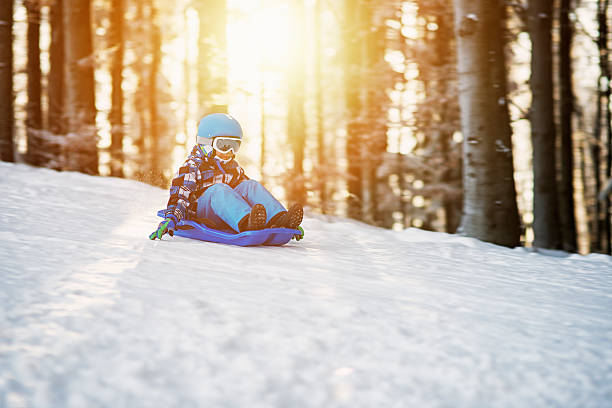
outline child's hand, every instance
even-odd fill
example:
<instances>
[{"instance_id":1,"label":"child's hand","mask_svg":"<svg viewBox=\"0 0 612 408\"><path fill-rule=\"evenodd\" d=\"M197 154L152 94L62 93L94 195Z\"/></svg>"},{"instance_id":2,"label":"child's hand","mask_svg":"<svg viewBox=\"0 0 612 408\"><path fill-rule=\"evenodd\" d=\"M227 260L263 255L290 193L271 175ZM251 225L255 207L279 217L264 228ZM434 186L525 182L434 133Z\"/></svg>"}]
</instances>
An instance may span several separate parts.
<instances>
[{"instance_id":1,"label":"child's hand","mask_svg":"<svg viewBox=\"0 0 612 408\"><path fill-rule=\"evenodd\" d=\"M161 240L162 236L167 233L171 236L173 236L174 231L176 227L174 220L170 218L166 218L165 220L160 223L156 231L155 231L149 235L150 240L155 240L156 238Z\"/></svg>"},{"instance_id":2,"label":"child's hand","mask_svg":"<svg viewBox=\"0 0 612 408\"><path fill-rule=\"evenodd\" d=\"M304 238L304 231L302 227L300 226L297 227L297 229L302 233L300 234L296 234L292 237L298 241L299 241Z\"/></svg>"}]
</instances>

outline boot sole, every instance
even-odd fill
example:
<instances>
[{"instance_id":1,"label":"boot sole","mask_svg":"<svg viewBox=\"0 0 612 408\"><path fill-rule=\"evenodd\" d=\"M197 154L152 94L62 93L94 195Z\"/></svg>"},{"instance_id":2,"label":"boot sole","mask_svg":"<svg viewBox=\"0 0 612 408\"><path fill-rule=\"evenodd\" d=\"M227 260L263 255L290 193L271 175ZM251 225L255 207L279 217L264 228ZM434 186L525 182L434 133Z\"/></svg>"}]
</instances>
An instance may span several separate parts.
<instances>
[{"instance_id":1,"label":"boot sole","mask_svg":"<svg viewBox=\"0 0 612 408\"><path fill-rule=\"evenodd\" d=\"M249 219L249 230L260 230L264 228L266 224L267 218L266 210L264 206L260 204L257 204L252 207Z\"/></svg>"},{"instance_id":2,"label":"boot sole","mask_svg":"<svg viewBox=\"0 0 612 408\"><path fill-rule=\"evenodd\" d=\"M287 228L294 229L296 229L301 223L303 219L303 209L299 204L295 204L289 209L288 213L288 217Z\"/></svg>"}]
</instances>

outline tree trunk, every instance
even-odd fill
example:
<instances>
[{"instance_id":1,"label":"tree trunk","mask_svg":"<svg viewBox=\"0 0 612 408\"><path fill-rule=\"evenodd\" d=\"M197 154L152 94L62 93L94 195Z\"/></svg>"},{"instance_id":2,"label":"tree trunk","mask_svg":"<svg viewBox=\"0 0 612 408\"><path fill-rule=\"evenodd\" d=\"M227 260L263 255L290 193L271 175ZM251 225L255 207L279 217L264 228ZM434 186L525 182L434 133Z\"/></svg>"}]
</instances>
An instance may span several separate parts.
<instances>
[{"instance_id":1,"label":"tree trunk","mask_svg":"<svg viewBox=\"0 0 612 408\"><path fill-rule=\"evenodd\" d=\"M366 46L364 58L364 85L366 90L364 99L365 115L369 134L368 141L364 144L367 154L365 179L368 192L368 221L380 226L385 224L385 215L380 209L378 169L383 162L383 157L387 149L387 121L386 115L389 101L386 90L394 85L389 80L390 76L383 71L389 66L384 63L386 40L385 36L386 32L384 22L378 22L374 17L377 10L374 2L364 6L364 15L363 24L368 27L365 44ZM382 182L387 183L387 177Z\"/></svg>"},{"instance_id":2,"label":"tree trunk","mask_svg":"<svg viewBox=\"0 0 612 408\"><path fill-rule=\"evenodd\" d=\"M94 70L95 60L93 52L91 21L90 0L63 0L65 34L66 84L67 130L69 134L67 142L67 169L92 174L98 174L98 165L97 134L95 126L96 108L95 110Z\"/></svg>"},{"instance_id":3,"label":"tree trunk","mask_svg":"<svg viewBox=\"0 0 612 408\"><path fill-rule=\"evenodd\" d=\"M323 52L322 31L322 0L316 0L315 13L315 82L316 91L315 95L316 112L317 158L318 167L317 172L318 189L320 202L319 204L323 214L327 213L328 202L327 184L327 180L329 173L326 162L326 157L324 131L323 82L322 67Z\"/></svg>"},{"instance_id":4,"label":"tree trunk","mask_svg":"<svg viewBox=\"0 0 612 408\"><path fill-rule=\"evenodd\" d=\"M589 235L590 220L589 219L589 209L587 199L589 193L590 177L589 177L586 163L590 152L588 138L588 136L583 139L582 138L578 140L579 157L579 164L580 178L582 189L581 193L583 202L586 211L586 222L587 226L586 231ZM590 244L590 236L589 238L587 252L591 251ZM578 129L585 129L584 125L578 125ZM582 122L579 118L579 123Z\"/></svg>"},{"instance_id":5,"label":"tree trunk","mask_svg":"<svg viewBox=\"0 0 612 408\"><path fill-rule=\"evenodd\" d=\"M609 54L609 46L606 35L605 49L605 61L602 61L602 65L605 69L604 74L606 86L605 91L605 105L606 119L605 123L607 146L606 145L605 168L605 183L612 177L612 113L610 105L611 101L611 88L610 84L611 76ZM610 197L607 193L603 199L602 220L603 240L602 251L607 254L612 254L612 228L610 216ZM607 17L608 13L606 3L606 33L608 33Z\"/></svg>"},{"instance_id":6,"label":"tree trunk","mask_svg":"<svg viewBox=\"0 0 612 408\"><path fill-rule=\"evenodd\" d=\"M548 0L530 0L528 10L528 21L529 31L532 43L531 76L532 105L531 110L531 126L533 153L534 192L534 220L533 225L535 238L533 244L536 247L555 249L560 249L562 243L559 217L555 157L555 134L553 88L552 53L552 3Z\"/></svg>"},{"instance_id":7,"label":"tree trunk","mask_svg":"<svg viewBox=\"0 0 612 408\"><path fill-rule=\"evenodd\" d=\"M602 248L602 234L600 222L601 206L597 194L601 190L600 165L600 148L599 144L601 135L602 107L604 96L599 83L597 89L595 124L593 130L594 136L594 140L590 145L590 149L592 165L594 189L594 193L591 199L593 204L590 213L590 248L591 252L599 252Z\"/></svg>"},{"instance_id":8,"label":"tree trunk","mask_svg":"<svg viewBox=\"0 0 612 408\"><path fill-rule=\"evenodd\" d=\"M439 181L448 186L453 187L460 183L461 175L461 162L456 158L460 154L459 147L453 144L453 131L449 129L450 125L455 123L458 104L454 90L453 77L447 74L441 77L439 73L435 80L438 90L437 95L441 95L445 98L440 102L438 132L440 133L437 152L442 157L445 168ZM441 68L449 65L454 58L455 45L453 41L453 17L452 10L438 15L436 21L438 29L432 33L434 37L433 41L436 58L436 67ZM450 233L455 233L461 220L461 194L445 193L442 198L442 204L445 214L445 232Z\"/></svg>"},{"instance_id":9,"label":"tree trunk","mask_svg":"<svg viewBox=\"0 0 612 408\"><path fill-rule=\"evenodd\" d=\"M12 31L13 25L13 0L1 0L0 3L0 160L10 162L14 162L14 143L13 139L14 133L14 104L13 81L13 35Z\"/></svg>"},{"instance_id":10,"label":"tree trunk","mask_svg":"<svg viewBox=\"0 0 612 408\"><path fill-rule=\"evenodd\" d=\"M482 0L454 0L458 62L461 116L464 145L463 157L464 169L464 201L461 231L465 235L493 243L512 247L520 244L520 228L513 174L511 135L506 97L506 81L502 31L505 21L503 2Z\"/></svg>"},{"instance_id":11,"label":"tree trunk","mask_svg":"<svg viewBox=\"0 0 612 408\"><path fill-rule=\"evenodd\" d=\"M200 23L198 47L198 82L197 86L198 92L199 113L200 117L206 114L216 112L227 113L227 57L226 22L227 18L226 7L226 0L212 0L204 2L197 2L197 9Z\"/></svg>"},{"instance_id":12,"label":"tree trunk","mask_svg":"<svg viewBox=\"0 0 612 408\"><path fill-rule=\"evenodd\" d=\"M158 87L157 80L159 73L161 62L161 34L157 19L157 8L153 0L150 0L150 7L151 38L152 52L152 58L149 76L149 82L148 86L149 94L147 98L150 122L151 154L151 180L152 184L162 187L166 187L166 181L163 174L164 169L162 163L162 157L164 153L161 150L161 135L159 131L158 98Z\"/></svg>"},{"instance_id":13,"label":"tree trunk","mask_svg":"<svg viewBox=\"0 0 612 408\"><path fill-rule=\"evenodd\" d=\"M606 180L610 180L612 173L612 112L610 107L611 93L609 79L610 81L610 73L608 67L607 71L608 85L606 89L606 131L607 141L605 174ZM612 256L612 228L610 214L610 196L606 195L603 199L603 218L604 244L602 248L603 252ZM605 64L609 64L608 60Z\"/></svg>"},{"instance_id":14,"label":"tree trunk","mask_svg":"<svg viewBox=\"0 0 612 408\"><path fill-rule=\"evenodd\" d=\"M109 120L111 127L111 144L110 148L111 158L110 171L111 169L111 176L120 177L124 177L123 168L124 161L123 152L123 138L124 134L123 121L123 106L124 100L122 86L123 79L124 41L123 35L124 13L124 0L112 0L110 15L110 20L111 24L109 38L110 45L115 48L113 53L111 65L111 71L112 93L111 98L112 102L109 116Z\"/></svg>"},{"instance_id":15,"label":"tree trunk","mask_svg":"<svg viewBox=\"0 0 612 408\"><path fill-rule=\"evenodd\" d=\"M559 78L560 92L560 119L561 141L561 173L560 196L560 214L562 233L562 249L572 252L577 252L576 227L574 198L573 175L574 167L572 134L573 130L572 120L573 112L573 91L571 54L573 30L569 17L571 10L571 0L561 0L560 9Z\"/></svg>"},{"instance_id":16,"label":"tree trunk","mask_svg":"<svg viewBox=\"0 0 612 408\"><path fill-rule=\"evenodd\" d=\"M189 44L191 40L190 35L185 35L185 39L184 48L185 52L184 67L184 106L183 127L183 131L186 137L186 145L188 150L194 142L193 131L189 126L189 122L191 119L191 93L192 95L191 73L192 67L190 62L191 60L190 49ZM188 4L184 11L184 17L183 21L184 27L188 27L188 12L190 8Z\"/></svg>"},{"instance_id":17,"label":"tree trunk","mask_svg":"<svg viewBox=\"0 0 612 408\"><path fill-rule=\"evenodd\" d=\"M146 182L150 182L147 178L151 168L151 159L149 137L149 128L147 119L148 111L147 98L149 94L147 76L149 66L150 42L148 34L148 30L150 30L150 24L138 24L134 29L134 34L136 45L134 48L135 58L133 69L137 79L137 90L134 96L134 108L138 125L138 132L133 143L138 149L138 155L136 160L137 170L135 174L137 179ZM137 1L135 5L135 21L145 21L145 5L143 1Z\"/></svg>"},{"instance_id":18,"label":"tree trunk","mask_svg":"<svg viewBox=\"0 0 612 408\"><path fill-rule=\"evenodd\" d=\"M65 134L65 80L64 34L62 0L53 0L50 5L50 18L51 38L49 52L50 67L48 76L47 87L48 105L47 116L48 130L56 139ZM63 167L63 161L61 143L55 142L49 145L50 153L55 159L49 166L58 170Z\"/></svg>"},{"instance_id":19,"label":"tree trunk","mask_svg":"<svg viewBox=\"0 0 612 408\"><path fill-rule=\"evenodd\" d=\"M41 84L40 49L40 29L41 9L39 0L26 0L24 3L27 13L27 90L26 121L27 149L27 162L36 166L44 166L50 158L47 154L46 144L42 132Z\"/></svg>"},{"instance_id":20,"label":"tree trunk","mask_svg":"<svg viewBox=\"0 0 612 408\"><path fill-rule=\"evenodd\" d=\"M607 17L609 0L598 0L598 14L597 12L599 30L598 43L600 75L597 85L597 105L594 132L594 139L591 149L595 189L594 206L592 217L591 251L598 252L604 249L603 240L603 232L604 232L602 208L600 201L596 196L602 187L601 172L601 149L600 145L601 141L603 112L602 108L609 104L608 94L605 87L609 86L602 83L609 79L608 66L608 47L607 43L608 29Z\"/></svg>"},{"instance_id":21,"label":"tree trunk","mask_svg":"<svg viewBox=\"0 0 612 408\"><path fill-rule=\"evenodd\" d=\"M305 93L304 84L305 78L304 57L305 41L304 36L305 32L304 21L303 17L305 13L303 0L292 0L292 11L295 23L293 27L293 37L291 42L293 52L289 74L288 123L288 134L289 142L292 148L293 156L293 163L292 176L289 184L288 193L288 197L290 201L299 203L303 205L306 203L306 197L305 178L303 168L305 141L305 122L304 105Z\"/></svg>"},{"instance_id":22,"label":"tree trunk","mask_svg":"<svg viewBox=\"0 0 612 408\"><path fill-rule=\"evenodd\" d=\"M361 16L361 2L356 2L352 0L345 0L344 56L345 84L345 100L348 118L347 119L346 153L347 163L347 214L349 218L362 219L362 203L363 199L362 178L362 165L360 127L360 114L361 106L359 94L361 75L360 69L361 63L361 43L362 39Z\"/></svg>"},{"instance_id":23,"label":"tree trunk","mask_svg":"<svg viewBox=\"0 0 612 408\"><path fill-rule=\"evenodd\" d=\"M260 146L260 167L261 177L260 182L265 185L266 177L265 167L266 161L266 121L265 98L265 93L266 89L265 84L265 78L262 72L262 77L260 83L260 139L261 137Z\"/></svg>"},{"instance_id":24,"label":"tree trunk","mask_svg":"<svg viewBox=\"0 0 612 408\"><path fill-rule=\"evenodd\" d=\"M612 112L610 107L611 99L611 87L610 82L612 74L610 68L610 56L608 37L609 32L608 13L609 0L606 0L601 11L600 22L600 65L602 76L605 80L604 100L605 102L605 127L607 143L605 161L605 182L611 178L612 174ZM603 235L603 242L601 246L602 253L612 254L612 228L610 216L610 196L606 194L603 200L603 205L600 226L600 230ZM601 190L601 182L600 184L597 195Z\"/></svg>"}]
</instances>

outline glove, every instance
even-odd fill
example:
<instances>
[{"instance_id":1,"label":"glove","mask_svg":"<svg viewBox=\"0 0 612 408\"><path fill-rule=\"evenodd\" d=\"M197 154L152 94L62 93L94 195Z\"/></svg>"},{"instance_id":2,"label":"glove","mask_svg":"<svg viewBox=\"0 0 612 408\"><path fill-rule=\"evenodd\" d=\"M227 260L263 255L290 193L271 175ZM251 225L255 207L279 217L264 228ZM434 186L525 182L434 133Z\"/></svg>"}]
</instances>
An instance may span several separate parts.
<instances>
[{"instance_id":1,"label":"glove","mask_svg":"<svg viewBox=\"0 0 612 408\"><path fill-rule=\"evenodd\" d=\"M304 238L304 231L302 227L300 226L297 227L297 229L302 233L300 234L294 234L293 237L297 241L299 241Z\"/></svg>"},{"instance_id":2,"label":"glove","mask_svg":"<svg viewBox=\"0 0 612 408\"><path fill-rule=\"evenodd\" d=\"M161 240L162 236L167 233L172 237L176 228L176 222L171 218L165 218L159 225L156 231L155 231L149 235L150 240L155 240L156 238Z\"/></svg>"}]
</instances>

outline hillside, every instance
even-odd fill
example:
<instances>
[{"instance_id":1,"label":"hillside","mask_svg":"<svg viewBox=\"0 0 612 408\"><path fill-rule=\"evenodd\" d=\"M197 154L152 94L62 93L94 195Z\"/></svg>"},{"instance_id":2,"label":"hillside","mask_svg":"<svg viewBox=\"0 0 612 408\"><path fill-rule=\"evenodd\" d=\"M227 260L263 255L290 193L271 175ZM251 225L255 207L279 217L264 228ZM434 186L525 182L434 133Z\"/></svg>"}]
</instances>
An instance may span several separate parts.
<instances>
[{"instance_id":1,"label":"hillside","mask_svg":"<svg viewBox=\"0 0 612 408\"><path fill-rule=\"evenodd\" d=\"M152 242L146 238L159 222L155 211L165 205L168 192L133 181L59 172L0 162L0 407L469 407L473 406L518 407L536 406L599 407L612 404L612 258L602 255L539 254L522 248L507 249L468 238L413 229L393 232L342 219L311 215L304 220L305 240L280 247L235 247L174 237Z\"/></svg>"}]
</instances>

